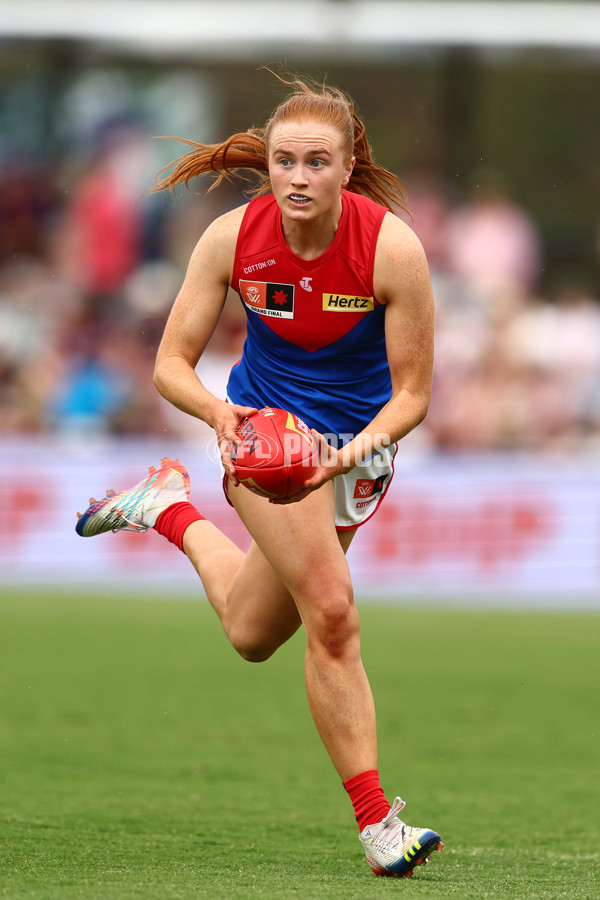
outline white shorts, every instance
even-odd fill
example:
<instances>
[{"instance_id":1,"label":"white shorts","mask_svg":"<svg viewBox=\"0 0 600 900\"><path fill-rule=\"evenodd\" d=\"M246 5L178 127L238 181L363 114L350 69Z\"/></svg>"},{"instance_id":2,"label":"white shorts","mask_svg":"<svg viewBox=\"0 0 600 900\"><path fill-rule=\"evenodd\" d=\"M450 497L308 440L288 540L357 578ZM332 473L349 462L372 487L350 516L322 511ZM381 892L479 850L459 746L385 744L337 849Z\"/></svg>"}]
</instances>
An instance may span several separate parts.
<instances>
[{"instance_id":1,"label":"white shorts","mask_svg":"<svg viewBox=\"0 0 600 900\"><path fill-rule=\"evenodd\" d=\"M397 449L397 444L392 444L356 466L347 473L334 477L335 515L336 530L348 530L364 524L378 509L387 491L392 479L394 470L393 462Z\"/></svg>"},{"instance_id":2,"label":"white shorts","mask_svg":"<svg viewBox=\"0 0 600 900\"><path fill-rule=\"evenodd\" d=\"M391 482L394 471L393 461L397 450L397 444L392 444L364 462L356 466L347 473L334 477L335 526L338 531L353 529L365 523L379 508ZM228 504L233 507L227 493L227 475L223 471L223 491Z\"/></svg>"}]
</instances>

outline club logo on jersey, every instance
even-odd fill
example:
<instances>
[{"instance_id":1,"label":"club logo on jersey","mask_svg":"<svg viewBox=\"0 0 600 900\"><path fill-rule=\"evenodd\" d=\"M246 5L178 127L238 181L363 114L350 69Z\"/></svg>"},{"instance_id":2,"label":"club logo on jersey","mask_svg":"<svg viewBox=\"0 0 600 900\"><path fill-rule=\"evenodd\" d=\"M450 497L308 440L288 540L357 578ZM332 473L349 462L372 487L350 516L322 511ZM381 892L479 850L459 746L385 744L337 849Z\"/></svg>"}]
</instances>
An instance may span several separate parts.
<instances>
[{"instance_id":1,"label":"club logo on jersey","mask_svg":"<svg viewBox=\"0 0 600 900\"><path fill-rule=\"evenodd\" d=\"M294 285L269 283L257 281L240 280L240 296L247 307L260 315L284 318L294 318Z\"/></svg>"},{"instance_id":2,"label":"club logo on jersey","mask_svg":"<svg viewBox=\"0 0 600 900\"><path fill-rule=\"evenodd\" d=\"M353 312L366 312L374 309L374 298L351 295L342 295L334 293L323 293L323 311Z\"/></svg>"},{"instance_id":3,"label":"club logo on jersey","mask_svg":"<svg viewBox=\"0 0 600 900\"><path fill-rule=\"evenodd\" d=\"M382 492L387 475L382 475L375 479L357 479L353 496L354 498L363 499L371 497L378 493Z\"/></svg>"}]
</instances>

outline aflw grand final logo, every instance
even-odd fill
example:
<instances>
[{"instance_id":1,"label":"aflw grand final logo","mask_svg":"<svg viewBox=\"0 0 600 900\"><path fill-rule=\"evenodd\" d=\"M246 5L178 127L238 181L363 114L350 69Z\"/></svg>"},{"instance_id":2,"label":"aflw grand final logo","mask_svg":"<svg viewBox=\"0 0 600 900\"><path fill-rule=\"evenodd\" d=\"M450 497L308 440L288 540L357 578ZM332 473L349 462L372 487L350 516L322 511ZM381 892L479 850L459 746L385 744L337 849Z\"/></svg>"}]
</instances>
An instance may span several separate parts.
<instances>
[{"instance_id":1,"label":"aflw grand final logo","mask_svg":"<svg viewBox=\"0 0 600 900\"><path fill-rule=\"evenodd\" d=\"M294 285L286 284L267 283L258 281L240 280L239 287L241 298L247 307L260 315L284 318L294 318Z\"/></svg>"}]
</instances>

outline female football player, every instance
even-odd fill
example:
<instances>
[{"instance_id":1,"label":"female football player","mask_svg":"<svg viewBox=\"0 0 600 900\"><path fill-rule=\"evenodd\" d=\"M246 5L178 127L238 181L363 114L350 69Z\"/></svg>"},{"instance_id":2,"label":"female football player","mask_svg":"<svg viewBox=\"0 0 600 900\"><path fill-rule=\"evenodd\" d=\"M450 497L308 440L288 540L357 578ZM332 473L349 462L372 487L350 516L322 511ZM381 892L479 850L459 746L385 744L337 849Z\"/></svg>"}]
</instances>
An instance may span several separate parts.
<instances>
[{"instance_id":1,"label":"female football player","mask_svg":"<svg viewBox=\"0 0 600 900\"><path fill-rule=\"evenodd\" d=\"M186 141L193 148L162 172L155 190L172 189L201 174L216 173L216 184L249 170L259 175L254 199L215 220L199 239L158 348L154 381L160 393L179 409L208 423L215 430L226 475L226 494L253 539L246 555L189 503L189 475L181 462L167 459L135 487L92 503L76 525L79 533L87 537L110 530L155 528L187 554L233 647L248 661L265 661L302 626L306 632L305 683L312 716L327 751L351 799L368 862L376 875L406 876L442 844L435 830L407 826L397 815L405 804L398 796L390 807L379 784L375 708L361 658L359 620L345 554L359 527L375 513L390 483L395 445L425 417L431 392L434 312L429 272L421 243L393 210L406 208L401 181L374 162L364 128L349 98L337 89L282 79L291 91L262 128L253 128L212 146ZM322 454L317 471L293 497L275 502L252 492L237 480L230 452L240 421L266 405L294 411L313 429ZM241 361L232 369L224 398L216 397L200 382L195 369L217 324L229 286L238 292L247 313L247 336Z\"/></svg>"}]
</instances>

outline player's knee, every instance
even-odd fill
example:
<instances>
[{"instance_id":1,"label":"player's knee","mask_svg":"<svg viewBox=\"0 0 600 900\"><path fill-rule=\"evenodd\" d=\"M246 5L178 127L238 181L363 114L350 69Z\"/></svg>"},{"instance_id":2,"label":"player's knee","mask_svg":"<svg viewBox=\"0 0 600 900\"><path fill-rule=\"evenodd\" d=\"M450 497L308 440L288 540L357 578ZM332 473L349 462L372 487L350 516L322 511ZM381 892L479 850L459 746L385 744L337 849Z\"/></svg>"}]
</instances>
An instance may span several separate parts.
<instances>
[{"instance_id":1,"label":"player's knee","mask_svg":"<svg viewBox=\"0 0 600 900\"><path fill-rule=\"evenodd\" d=\"M274 642L255 639L245 631L237 631L234 629L227 633L231 644L235 650L245 661L258 663L265 661L271 657L279 645Z\"/></svg>"},{"instance_id":2,"label":"player's knee","mask_svg":"<svg viewBox=\"0 0 600 900\"><path fill-rule=\"evenodd\" d=\"M331 657L342 657L359 641L359 623L358 614L353 602L351 593L342 590L338 593L331 593L319 602L306 624L308 638L310 642Z\"/></svg>"},{"instance_id":3,"label":"player's knee","mask_svg":"<svg viewBox=\"0 0 600 900\"><path fill-rule=\"evenodd\" d=\"M242 644L234 647L238 654L246 661L256 663L264 662L270 658L277 648L276 647L254 646Z\"/></svg>"}]
</instances>

